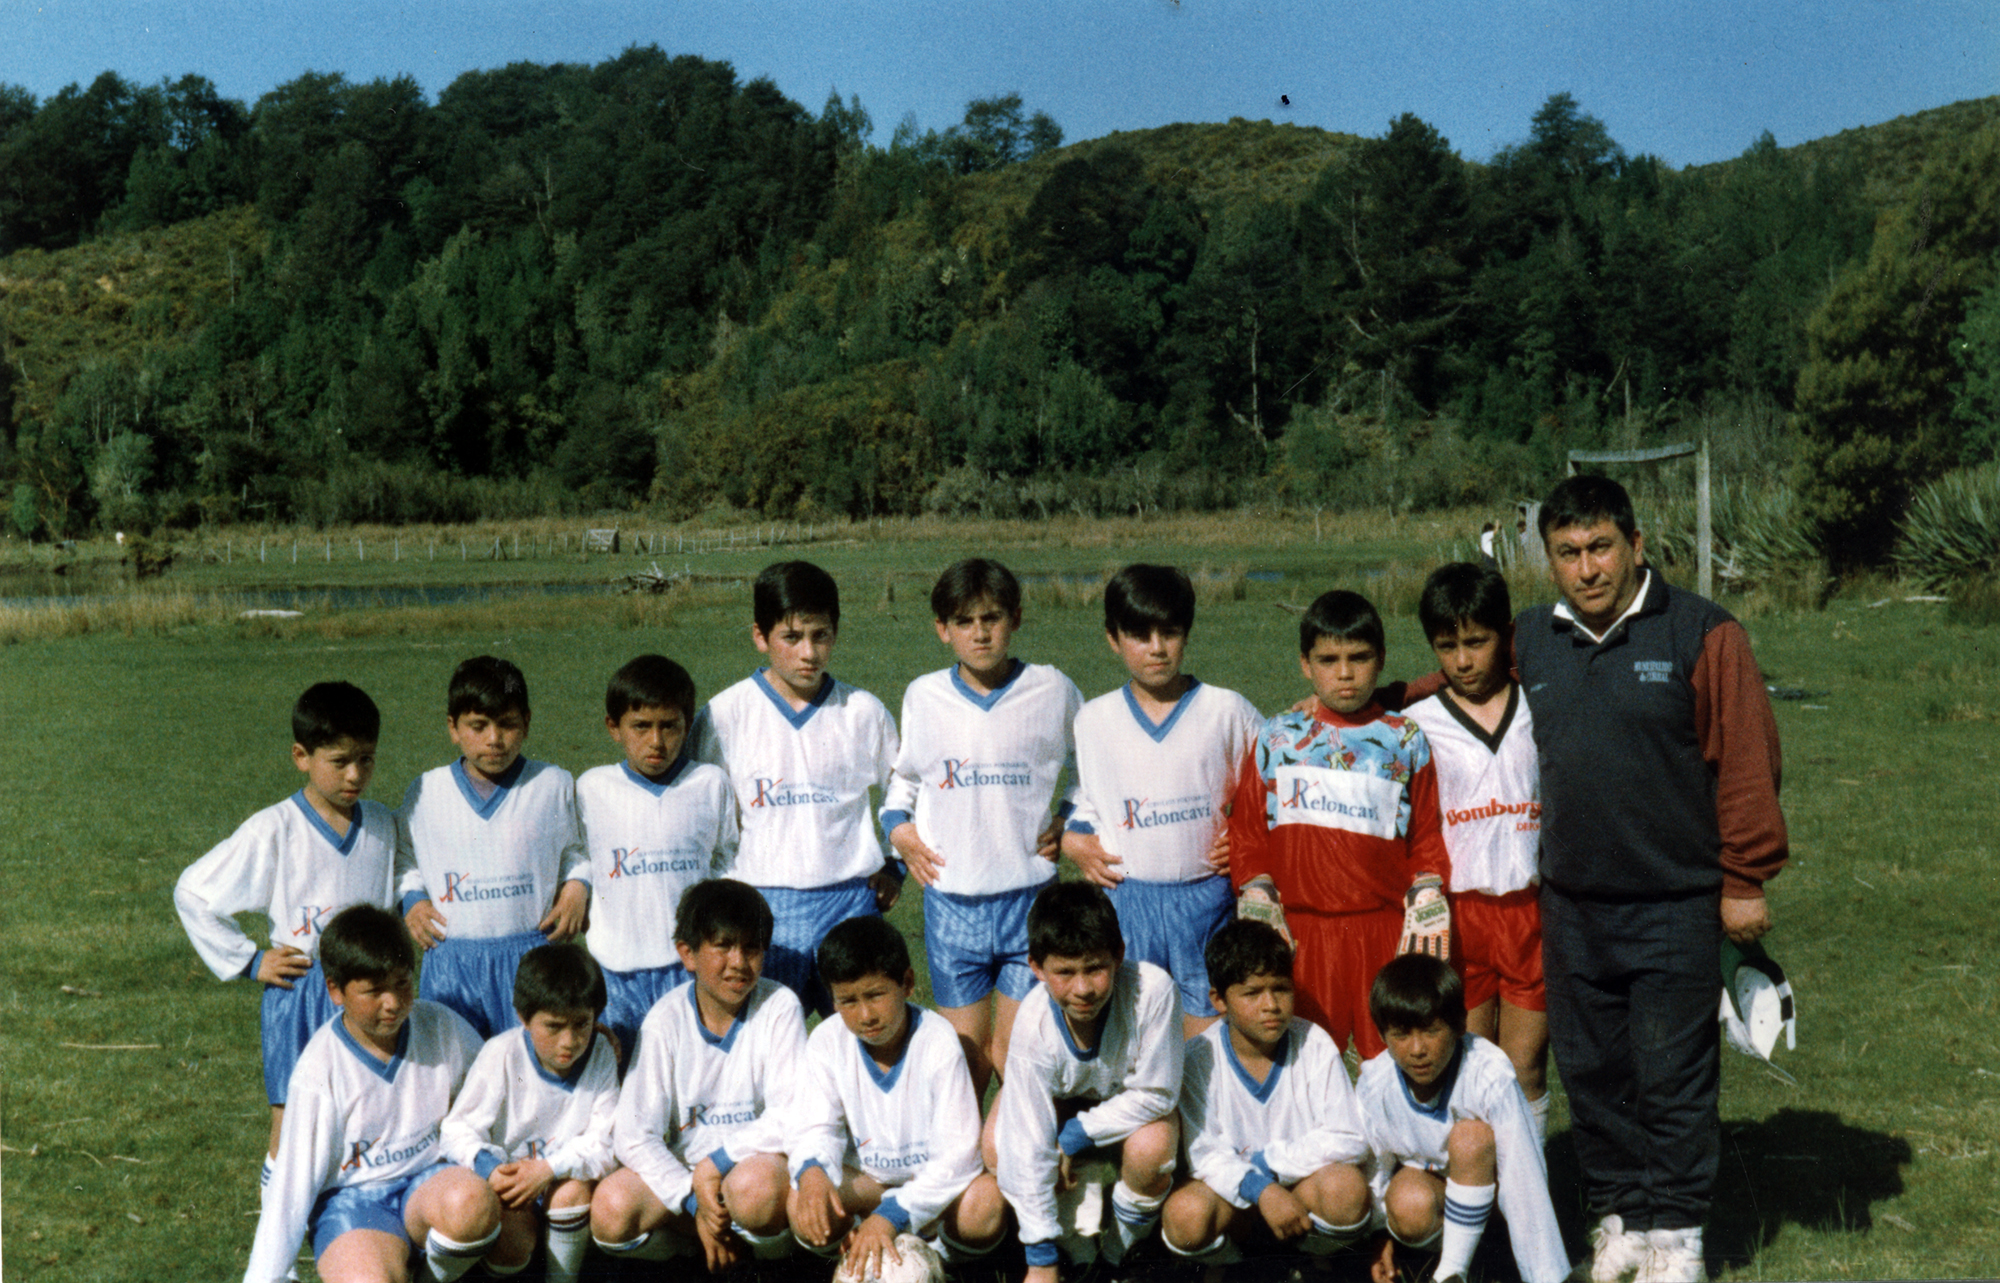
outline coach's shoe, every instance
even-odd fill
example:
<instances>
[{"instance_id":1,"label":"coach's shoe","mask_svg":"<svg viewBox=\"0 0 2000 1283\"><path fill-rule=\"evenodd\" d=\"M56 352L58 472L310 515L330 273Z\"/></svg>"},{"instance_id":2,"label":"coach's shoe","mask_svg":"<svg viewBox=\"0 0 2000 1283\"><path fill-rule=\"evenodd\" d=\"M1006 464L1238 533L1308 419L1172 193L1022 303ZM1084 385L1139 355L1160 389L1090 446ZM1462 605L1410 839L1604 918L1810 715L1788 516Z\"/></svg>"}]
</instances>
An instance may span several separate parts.
<instances>
[{"instance_id":1,"label":"coach's shoe","mask_svg":"<svg viewBox=\"0 0 2000 1283\"><path fill-rule=\"evenodd\" d=\"M1645 1265L1649 1258L1649 1241L1646 1233L1625 1230L1621 1216L1615 1213L1605 1216L1591 1233L1592 1257L1589 1272L1590 1283L1618 1283Z\"/></svg>"},{"instance_id":2,"label":"coach's shoe","mask_svg":"<svg viewBox=\"0 0 2000 1283\"><path fill-rule=\"evenodd\" d=\"M1655 1229L1646 1236L1648 1249L1645 1261L1638 1270L1633 1283L1706 1283L1702 1229L1696 1227L1676 1230Z\"/></svg>"}]
</instances>

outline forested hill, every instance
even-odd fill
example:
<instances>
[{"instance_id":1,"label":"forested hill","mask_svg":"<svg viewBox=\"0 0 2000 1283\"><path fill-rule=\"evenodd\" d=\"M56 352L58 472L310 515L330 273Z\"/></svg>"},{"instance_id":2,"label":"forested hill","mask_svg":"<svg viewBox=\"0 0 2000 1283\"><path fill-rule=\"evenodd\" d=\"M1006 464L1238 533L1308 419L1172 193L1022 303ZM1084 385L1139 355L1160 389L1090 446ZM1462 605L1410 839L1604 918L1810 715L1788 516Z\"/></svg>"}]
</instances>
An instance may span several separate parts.
<instances>
[{"instance_id":1,"label":"forested hill","mask_svg":"<svg viewBox=\"0 0 2000 1283\"><path fill-rule=\"evenodd\" d=\"M1993 311L1996 100L1983 100L1786 150L1765 138L1732 163L1681 171L1627 152L1569 95L1553 96L1500 154L1474 165L1414 115L1367 139L1265 121L1166 126L1063 146L1059 124L1013 96L975 101L950 129L877 131L855 99L810 111L719 63L638 47L596 66L521 64L463 75L430 101L415 83L306 74L245 107L196 76L141 88L110 74L44 102L0 86L0 468L20 534L227 520L418 520L645 505L669 516L723 503L772 515L1139 510L1267 498L1421 506L1497 497L1538 487L1566 446L1654 440L1701 426L1792 423L1783 450L1738 431L1742 475L1782 476L1791 442L1813 476L1907 415L1923 447L1869 481L1873 504L1894 504L1920 474L1992 452L1993 438L1953 416L1980 396L1978 327ZM1879 343L1888 326L1910 354L1881 387L1816 377L1809 367Z\"/></svg>"}]
</instances>

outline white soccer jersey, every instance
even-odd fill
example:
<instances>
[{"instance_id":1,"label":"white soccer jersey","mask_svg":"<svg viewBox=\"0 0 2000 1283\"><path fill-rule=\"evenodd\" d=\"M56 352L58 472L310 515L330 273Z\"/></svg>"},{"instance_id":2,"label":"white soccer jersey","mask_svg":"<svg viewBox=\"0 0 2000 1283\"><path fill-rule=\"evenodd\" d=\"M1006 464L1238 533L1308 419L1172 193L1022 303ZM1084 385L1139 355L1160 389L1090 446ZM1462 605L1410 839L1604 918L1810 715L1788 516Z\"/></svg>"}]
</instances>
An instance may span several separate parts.
<instances>
[{"instance_id":1,"label":"white soccer jersey","mask_svg":"<svg viewBox=\"0 0 2000 1283\"><path fill-rule=\"evenodd\" d=\"M1301 1018L1293 1018L1280 1054L1261 1084L1252 1079L1236 1055L1225 1018L1186 1042L1184 1077L1180 1101L1189 1172L1234 1206L1249 1209L1263 1186L1273 1181L1288 1187L1335 1162L1366 1168L1370 1151L1362 1131L1358 1107L1341 1053L1325 1030Z\"/></svg>"},{"instance_id":2,"label":"white soccer jersey","mask_svg":"<svg viewBox=\"0 0 2000 1283\"><path fill-rule=\"evenodd\" d=\"M1485 1122L1495 1135L1499 1211L1507 1222L1517 1264L1526 1283L1556 1283L1570 1273L1570 1264L1552 1208L1541 1140L1509 1057L1493 1043L1467 1033L1436 1097L1428 1103L1416 1102L1389 1052L1379 1053L1364 1065L1356 1088L1363 1124L1376 1164L1370 1182L1379 1208L1396 1168L1405 1165L1443 1174L1447 1161L1447 1142L1452 1125L1463 1119Z\"/></svg>"},{"instance_id":3,"label":"white soccer jersey","mask_svg":"<svg viewBox=\"0 0 2000 1283\"><path fill-rule=\"evenodd\" d=\"M196 951L216 975L225 980L242 977L258 948L232 917L238 912L262 912L270 919L271 945L287 945L316 958L321 929L341 909L360 902L394 909L393 868L398 844L398 820L386 806L365 799L357 804L346 837L337 836L300 792L249 817L228 837L183 871L176 883L173 901Z\"/></svg>"},{"instance_id":4,"label":"white soccer jersey","mask_svg":"<svg viewBox=\"0 0 2000 1283\"><path fill-rule=\"evenodd\" d=\"M1429 743L1437 778L1444 835L1451 862L1451 891L1503 895L1536 884L1540 827L1540 795L1538 766L1529 704L1517 685L1508 693L1509 706L1495 736L1490 737L1442 692L1411 706L1406 713L1421 726Z\"/></svg>"},{"instance_id":5,"label":"white soccer jersey","mask_svg":"<svg viewBox=\"0 0 2000 1283\"><path fill-rule=\"evenodd\" d=\"M417 1001L399 1037L397 1055L386 1064L361 1046L338 1017L316 1032L302 1052L291 1077L284 1125L245 1275L246 1283L283 1283L297 1256L315 1200L327 1189L406 1179L441 1159L440 1125L480 1048L476 1032L456 1013L434 1002Z\"/></svg>"},{"instance_id":6,"label":"white soccer jersey","mask_svg":"<svg viewBox=\"0 0 2000 1283\"><path fill-rule=\"evenodd\" d=\"M1051 800L1065 771L1074 779L1074 744L1070 728L1083 701L1075 685L1054 667L1017 662L1007 683L982 697L964 682L957 665L916 678L905 691L901 722L903 739L883 808L883 829L888 832L906 819L914 821L919 837L946 861L935 888L954 895L986 895L1038 886L1056 876L1054 863L1036 854L1036 838L1049 825Z\"/></svg>"},{"instance_id":7,"label":"white soccer jersey","mask_svg":"<svg viewBox=\"0 0 2000 1283\"><path fill-rule=\"evenodd\" d=\"M693 982L676 987L655 1004L640 1028L637 1052L622 1088L614 1131L614 1152L619 1162L635 1171L668 1209L679 1209L692 1189L692 1168L721 1149L730 1163L761 1153L784 1153L788 1139L781 1134L806 1048L801 1006L789 989L760 978L741 1015L725 1036L710 1034L700 1019Z\"/></svg>"},{"instance_id":8,"label":"white soccer jersey","mask_svg":"<svg viewBox=\"0 0 2000 1283\"><path fill-rule=\"evenodd\" d=\"M1237 692L1194 682L1162 722L1154 723L1142 710L1127 685L1088 702L1075 719L1080 802L1067 827L1096 835L1108 853L1120 857L1125 875L1153 882L1187 882L1214 875L1207 856L1214 839L1226 823L1223 810L1264 718Z\"/></svg>"},{"instance_id":9,"label":"white soccer jersey","mask_svg":"<svg viewBox=\"0 0 2000 1283\"><path fill-rule=\"evenodd\" d=\"M837 1185L844 1166L857 1167L891 1191L879 1210L900 1229L921 1231L970 1185L983 1169L979 1149L981 1117L957 1033L940 1015L912 1006L907 1009L913 1026L900 1061L886 1073L878 1068L863 1043L836 1017L821 1022L808 1041L806 1071L793 1103L792 1125L785 1130L793 1184L809 1162L817 1161Z\"/></svg>"},{"instance_id":10,"label":"white soccer jersey","mask_svg":"<svg viewBox=\"0 0 2000 1283\"><path fill-rule=\"evenodd\" d=\"M602 966L621 972L665 966L678 961L671 934L681 893L696 881L726 873L739 840L735 804L727 777L718 767L683 756L660 782L650 780L622 762L594 768L577 779L576 796L591 867L592 898L588 946Z\"/></svg>"},{"instance_id":11,"label":"white soccer jersey","mask_svg":"<svg viewBox=\"0 0 2000 1283\"><path fill-rule=\"evenodd\" d=\"M445 919L446 935L455 940L495 938L534 930L549 911L561 883L572 880L590 883L590 869L578 819L573 776L557 765L521 758L512 779L483 800L467 778L462 760L424 773L412 783L400 808L408 843L398 854L398 894L403 900L428 898Z\"/></svg>"},{"instance_id":12,"label":"white soccer jersey","mask_svg":"<svg viewBox=\"0 0 2000 1283\"><path fill-rule=\"evenodd\" d=\"M599 1033L569 1079L550 1074L537 1058L525 1027L515 1026L486 1041L441 1127L443 1158L488 1176L494 1168L511 1161L540 1158L548 1162L557 1179L595 1180L613 1171L612 1134L619 1097L616 1057L607 1038Z\"/></svg>"},{"instance_id":13,"label":"white soccer jersey","mask_svg":"<svg viewBox=\"0 0 2000 1283\"><path fill-rule=\"evenodd\" d=\"M869 693L826 676L818 699L796 713L759 672L719 693L698 715L690 733L690 755L721 767L728 775L737 800L741 842L732 875L757 887L817 889L876 873L884 866L884 855L870 810L869 789L885 787L898 747L896 729L883 703Z\"/></svg>"},{"instance_id":14,"label":"white soccer jersey","mask_svg":"<svg viewBox=\"0 0 2000 1283\"><path fill-rule=\"evenodd\" d=\"M1000 1188L1015 1211L1023 1244L1051 1242L1059 1236L1054 1186L1059 1166L1057 1101L1081 1098L1099 1101L1073 1119L1094 1146L1115 1143L1174 1110L1179 1102L1183 1057L1178 991L1170 974L1155 965L1128 961L1120 965L1095 1049L1086 1051L1075 1045L1067 1020L1041 983L1023 999L1013 1028L995 1132Z\"/></svg>"}]
</instances>

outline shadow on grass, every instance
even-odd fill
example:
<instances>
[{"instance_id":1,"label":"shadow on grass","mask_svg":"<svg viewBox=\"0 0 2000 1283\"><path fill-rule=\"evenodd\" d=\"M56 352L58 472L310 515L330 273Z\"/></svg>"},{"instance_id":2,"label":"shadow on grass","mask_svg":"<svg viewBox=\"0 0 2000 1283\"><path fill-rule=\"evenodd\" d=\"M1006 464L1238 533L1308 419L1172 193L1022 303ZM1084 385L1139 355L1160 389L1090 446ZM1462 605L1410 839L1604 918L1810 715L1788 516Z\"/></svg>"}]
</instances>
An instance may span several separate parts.
<instances>
[{"instance_id":1,"label":"shadow on grass","mask_svg":"<svg viewBox=\"0 0 2000 1283\"><path fill-rule=\"evenodd\" d=\"M1815 1230L1865 1230L1873 1227L1872 1205L1905 1192L1902 1170L1915 1157L1907 1140L1850 1126L1830 1111L1785 1108L1760 1121L1724 1121L1721 1160L1705 1242L1708 1269L1740 1268L1752 1262L1787 1223ZM1550 1183L1558 1218L1573 1261L1588 1257L1591 1222L1570 1132L1552 1134L1547 1147Z\"/></svg>"}]
</instances>

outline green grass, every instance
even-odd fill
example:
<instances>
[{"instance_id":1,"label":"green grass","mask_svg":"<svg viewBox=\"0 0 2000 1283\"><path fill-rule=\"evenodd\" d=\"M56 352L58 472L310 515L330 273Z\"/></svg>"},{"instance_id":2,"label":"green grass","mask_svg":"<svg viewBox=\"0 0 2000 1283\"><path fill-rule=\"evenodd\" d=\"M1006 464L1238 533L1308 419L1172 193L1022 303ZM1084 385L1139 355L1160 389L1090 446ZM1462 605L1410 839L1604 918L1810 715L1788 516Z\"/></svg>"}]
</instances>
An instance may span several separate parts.
<instances>
[{"instance_id":1,"label":"green grass","mask_svg":"<svg viewBox=\"0 0 2000 1283\"><path fill-rule=\"evenodd\" d=\"M529 751L577 771L613 758L600 715L603 679L631 655L654 649L681 659L710 693L753 668L744 592L720 586L648 603L588 598L272 622L227 620L0 644L0 856L9 885L0 986L0 1142L6 1145L1 1233L8 1276L31 1280L237 1277L254 1230L257 1162L266 1129L253 988L214 981L181 934L169 897L177 873L247 815L297 787L286 752L288 704L310 681L343 676L367 687L385 714L375 796L393 804L414 774L445 759L443 685L456 660L486 650L520 662L536 695ZM1825 694L1779 705L1794 863L1774 887L1775 951L1799 991L1801 1046L1778 1055L1796 1087L1725 1054L1725 1156L1710 1252L1737 1278L1945 1277L1987 1273L2000 1257L2000 1053L1989 910L1994 894L1993 721L2000 716L2000 633L1952 623L1939 605L1868 607L1866 598L1810 614L1752 613L1748 625L1770 682ZM1403 601L1431 535L1315 546L1305 544L1192 547L1178 540L1082 543L1021 531L1002 553L1022 573L1085 575L1136 556L1280 569L1283 582L1220 583L1204 600L1189 668L1273 710L1298 696L1294 615L1276 607L1342 584ZM860 541L811 553L841 574L848 598L834 671L898 706L906 681L947 661L922 604L929 577L958 550L937 539ZM1017 654L1059 664L1091 695L1123 677L1104 645L1089 584L1033 584ZM1392 677L1423 669L1413 619L1390 619ZM1552 1147L1559 1203L1571 1208L1559 1104ZM79 1050L62 1044L142 1044L142 1051ZM893 916L914 930L914 896ZM1389 560L1415 569L1373 576Z\"/></svg>"}]
</instances>

